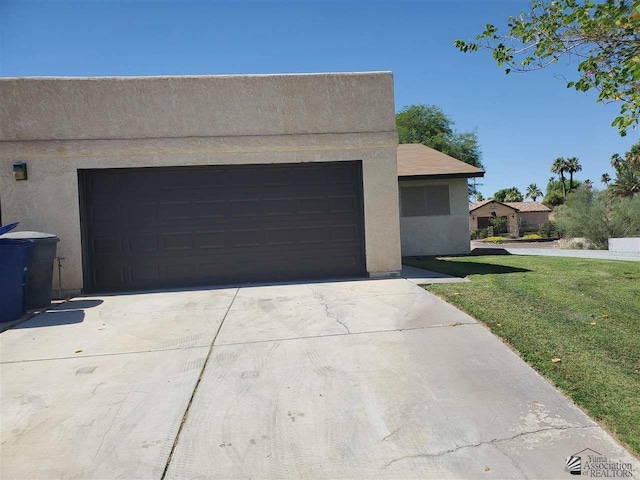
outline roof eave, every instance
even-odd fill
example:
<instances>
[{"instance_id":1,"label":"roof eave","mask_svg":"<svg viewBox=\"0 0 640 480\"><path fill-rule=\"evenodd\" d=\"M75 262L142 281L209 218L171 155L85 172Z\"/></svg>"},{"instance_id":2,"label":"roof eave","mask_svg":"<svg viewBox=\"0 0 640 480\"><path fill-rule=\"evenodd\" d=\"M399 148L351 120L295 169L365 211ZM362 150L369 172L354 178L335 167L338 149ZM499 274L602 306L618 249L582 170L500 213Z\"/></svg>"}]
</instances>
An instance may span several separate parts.
<instances>
[{"instance_id":1,"label":"roof eave","mask_svg":"<svg viewBox=\"0 0 640 480\"><path fill-rule=\"evenodd\" d=\"M492 203L496 203L502 205L515 211L516 212L520 213L520 210L505 203L493 200L484 204L469 210L469 214L470 213Z\"/></svg>"},{"instance_id":2,"label":"roof eave","mask_svg":"<svg viewBox=\"0 0 640 480\"><path fill-rule=\"evenodd\" d=\"M459 173L430 174L414 175L398 175L398 180L419 180L442 179L471 178L484 177L485 171L479 171L481 172Z\"/></svg>"}]
</instances>

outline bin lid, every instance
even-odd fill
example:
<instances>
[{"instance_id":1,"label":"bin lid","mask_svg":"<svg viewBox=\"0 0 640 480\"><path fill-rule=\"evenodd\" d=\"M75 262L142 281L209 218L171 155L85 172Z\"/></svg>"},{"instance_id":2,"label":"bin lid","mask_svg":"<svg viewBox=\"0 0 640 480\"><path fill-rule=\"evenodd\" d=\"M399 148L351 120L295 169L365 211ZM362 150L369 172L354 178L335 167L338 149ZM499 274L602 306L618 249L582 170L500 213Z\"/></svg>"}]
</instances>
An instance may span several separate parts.
<instances>
[{"instance_id":1,"label":"bin lid","mask_svg":"<svg viewBox=\"0 0 640 480\"><path fill-rule=\"evenodd\" d=\"M19 223L20 222L16 222L4 226L0 226L0 235L2 235L14 229Z\"/></svg>"},{"instance_id":2,"label":"bin lid","mask_svg":"<svg viewBox=\"0 0 640 480\"><path fill-rule=\"evenodd\" d=\"M20 231L16 232L8 233L2 236L2 238L11 239L31 239L35 240L40 239L50 239L59 238L54 234L42 232L28 231Z\"/></svg>"}]
</instances>

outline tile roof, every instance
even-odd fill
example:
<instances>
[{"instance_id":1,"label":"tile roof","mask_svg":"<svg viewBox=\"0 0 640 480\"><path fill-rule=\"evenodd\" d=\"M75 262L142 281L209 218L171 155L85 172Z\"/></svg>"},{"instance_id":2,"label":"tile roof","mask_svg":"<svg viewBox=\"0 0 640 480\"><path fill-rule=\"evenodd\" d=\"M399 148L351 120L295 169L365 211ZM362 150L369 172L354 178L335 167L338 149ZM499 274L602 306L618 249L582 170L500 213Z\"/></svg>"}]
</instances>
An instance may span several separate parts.
<instances>
[{"instance_id":1,"label":"tile roof","mask_svg":"<svg viewBox=\"0 0 640 480\"><path fill-rule=\"evenodd\" d=\"M517 208L513 206L509 203L501 202L496 201L492 199L487 199L482 201L474 203L469 204L469 210L470 212L477 209L482 207L490 203L497 203L503 205L504 205L517 211Z\"/></svg>"},{"instance_id":2,"label":"tile roof","mask_svg":"<svg viewBox=\"0 0 640 480\"><path fill-rule=\"evenodd\" d=\"M521 212L551 212L551 209L539 202L504 202L505 204L514 208Z\"/></svg>"},{"instance_id":3,"label":"tile roof","mask_svg":"<svg viewBox=\"0 0 640 480\"><path fill-rule=\"evenodd\" d=\"M397 150L398 177L418 177L422 176L445 177L480 177L484 176L484 170L465 163L436 150L421 144L399 144Z\"/></svg>"},{"instance_id":4,"label":"tile roof","mask_svg":"<svg viewBox=\"0 0 640 480\"><path fill-rule=\"evenodd\" d=\"M492 202L499 203L514 209L520 212L551 212L551 209L539 202L499 202L492 199L487 199L482 201L474 203L469 204L469 212L477 209Z\"/></svg>"}]
</instances>

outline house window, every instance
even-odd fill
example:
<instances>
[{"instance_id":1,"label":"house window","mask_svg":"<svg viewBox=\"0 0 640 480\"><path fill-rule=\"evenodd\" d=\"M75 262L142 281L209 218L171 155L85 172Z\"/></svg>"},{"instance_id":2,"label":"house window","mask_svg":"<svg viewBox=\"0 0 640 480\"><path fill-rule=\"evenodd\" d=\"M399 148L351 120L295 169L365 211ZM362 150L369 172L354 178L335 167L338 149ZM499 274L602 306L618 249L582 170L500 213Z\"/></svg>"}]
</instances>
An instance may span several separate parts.
<instances>
[{"instance_id":1,"label":"house window","mask_svg":"<svg viewBox=\"0 0 640 480\"><path fill-rule=\"evenodd\" d=\"M402 217L422 216L450 215L449 192L449 185L442 185L440 186L400 187L401 199L401 213Z\"/></svg>"}]
</instances>

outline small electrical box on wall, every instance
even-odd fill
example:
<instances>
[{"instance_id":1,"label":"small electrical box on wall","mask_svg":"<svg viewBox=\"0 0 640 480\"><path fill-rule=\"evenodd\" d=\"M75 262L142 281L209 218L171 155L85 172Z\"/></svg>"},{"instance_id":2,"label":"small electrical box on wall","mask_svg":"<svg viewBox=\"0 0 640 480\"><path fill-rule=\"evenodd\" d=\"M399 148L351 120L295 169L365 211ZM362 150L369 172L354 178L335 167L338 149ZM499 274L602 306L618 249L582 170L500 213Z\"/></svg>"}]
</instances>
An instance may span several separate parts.
<instances>
[{"instance_id":1,"label":"small electrical box on wall","mask_svg":"<svg viewBox=\"0 0 640 480\"><path fill-rule=\"evenodd\" d=\"M23 162L16 162L18 163L13 163L13 171L14 179L17 181L27 180L27 164Z\"/></svg>"}]
</instances>

